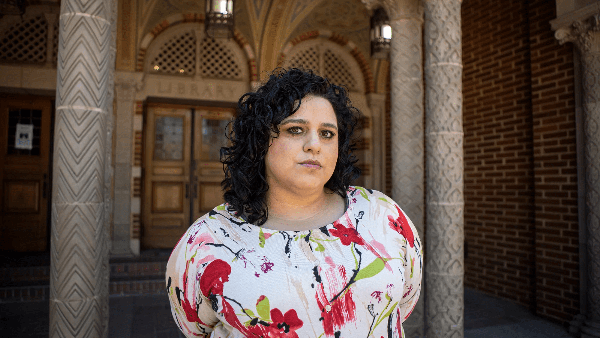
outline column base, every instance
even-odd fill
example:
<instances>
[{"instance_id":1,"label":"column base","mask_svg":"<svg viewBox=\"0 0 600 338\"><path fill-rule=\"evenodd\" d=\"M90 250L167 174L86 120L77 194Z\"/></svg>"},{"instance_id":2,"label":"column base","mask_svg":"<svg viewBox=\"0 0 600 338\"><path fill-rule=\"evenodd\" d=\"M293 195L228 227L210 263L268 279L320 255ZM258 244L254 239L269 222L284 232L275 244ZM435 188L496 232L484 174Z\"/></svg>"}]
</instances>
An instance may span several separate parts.
<instances>
[{"instance_id":1,"label":"column base","mask_svg":"<svg viewBox=\"0 0 600 338\"><path fill-rule=\"evenodd\" d=\"M578 338L581 332L581 329L585 320L585 316L583 314L579 314L574 317L574 318L569 324L569 333L573 336Z\"/></svg>"},{"instance_id":2,"label":"column base","mask_svg":"<svg viewBox=\"0 0 600 338\"><path fill-rule=\"evenodd\" d=\"M596 321L588 320L587 319L581 329L581 338L600 338L600 322Z\"/></svg>"}]
</instances>

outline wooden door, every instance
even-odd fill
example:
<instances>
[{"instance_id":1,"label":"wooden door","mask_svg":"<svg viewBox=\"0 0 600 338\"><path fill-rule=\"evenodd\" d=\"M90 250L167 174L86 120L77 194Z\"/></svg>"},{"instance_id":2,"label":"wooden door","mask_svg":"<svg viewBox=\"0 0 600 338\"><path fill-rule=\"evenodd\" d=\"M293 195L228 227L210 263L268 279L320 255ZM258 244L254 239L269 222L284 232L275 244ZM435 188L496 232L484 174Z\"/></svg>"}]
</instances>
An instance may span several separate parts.
<instances>
[{"instance_id":1,"label":"wooden door","mask_svg":"<svg viewBox=\"0 0 600 338\"><path fill-rule=\"evenodd\" d=\"M142 244L143 248L173 248L189 226L190 213L189 208L191 188L189 184L191 156L191 132L192 118L190 109L176 107L150 106L147 111L146 136L144 160L144 196L143 215Z\"/></svg>"},{"instance_id":2,"label":"wooden door","mask_svg":"<svg viewBox=\"0 0 600 338\"><path fill-rule=\"evenodd\" d=\"M0 198L0 250L19 251L46 251L48 244L48 199L51 190L49 184L49 166L52 112L52 101L48 99L33 98L29 97L20 99L0 97L0 186L2 190Z\"/></svg>"},{"instance_id":3,"label":"wooden door","mask_svg":"<svg viewBox=\"0 0 600 338\"><path fill-rule=\"evenodd\" d=\"M228 124L234 117L234 109L225 109L201 107L195 108L194 123L195 121L194 132L194 174L193 178L195 200L193 204L193 210L194 220L211 210L216 206L223 203L223 193L221 187L221 183L224 177L223 165L220 161L220 148L227 145L226 131Z\"/></svg>"}]
</instances>

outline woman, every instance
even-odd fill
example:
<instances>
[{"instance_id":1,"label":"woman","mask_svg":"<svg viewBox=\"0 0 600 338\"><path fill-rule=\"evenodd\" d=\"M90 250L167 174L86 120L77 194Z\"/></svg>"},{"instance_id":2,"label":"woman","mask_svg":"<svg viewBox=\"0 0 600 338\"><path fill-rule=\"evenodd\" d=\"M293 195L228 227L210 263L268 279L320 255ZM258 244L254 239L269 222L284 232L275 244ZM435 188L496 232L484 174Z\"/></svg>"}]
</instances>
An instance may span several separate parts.
<instances>
[{"instance_id":1,"label":"woman","mask_svg":"<svg viewBox=\"0 0 600 338\"><path fill-rule=\"evenodd\" d=\"M403 212L390 198L379 192L349 185L359 174L352 152L352 134L359 112L351 105L345 90L312 73L293 69L272 74L268 81L255 92L245 94L239 101L240 114L233 123L230 146L221 150L226 176L223 182L225 203L198 219L188 230L174 249L167 266L167 288L175 320L186 337L208 336L212 332L215 337L404 337L401 324L410 314L420 294L422 265L421 244L413 225Z\"/></svg>"}]
</instances>

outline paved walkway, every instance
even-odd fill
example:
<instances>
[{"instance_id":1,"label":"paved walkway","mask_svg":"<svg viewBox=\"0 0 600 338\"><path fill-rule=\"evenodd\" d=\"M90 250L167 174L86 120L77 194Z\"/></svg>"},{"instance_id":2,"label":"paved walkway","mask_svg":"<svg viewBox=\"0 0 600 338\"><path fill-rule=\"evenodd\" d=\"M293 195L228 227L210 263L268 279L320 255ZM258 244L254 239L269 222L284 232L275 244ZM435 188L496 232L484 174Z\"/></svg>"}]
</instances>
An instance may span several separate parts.
<instances>
[{"instance_id":1,"label":"paved walkway","mask_svg":"<svg viewBox=\"0 0 600 338\"><path fill-rule=\"evenodd\" d=\"M479 292L469 289L465 289L465 338L570 338L565 328L533 315L525 308L507 301L491 297ZM111 296L110 301L109 338L143 338L183 337L171 318L170 310L166 296L152 295L148 296ZM38 338L48 337L49 315L48 301L30 302L0 304L0 337Z\"/></svg>"}]
</instances>

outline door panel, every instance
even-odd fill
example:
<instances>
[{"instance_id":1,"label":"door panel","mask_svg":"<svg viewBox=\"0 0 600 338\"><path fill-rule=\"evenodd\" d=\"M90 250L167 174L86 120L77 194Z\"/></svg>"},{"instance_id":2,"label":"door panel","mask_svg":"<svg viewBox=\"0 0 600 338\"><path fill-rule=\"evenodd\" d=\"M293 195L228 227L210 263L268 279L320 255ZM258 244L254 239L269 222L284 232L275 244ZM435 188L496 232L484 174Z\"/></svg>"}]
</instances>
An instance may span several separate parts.
<instances>
[{"instance_id":1,"label":"door panel","mask_svg":"<svg viewBox=\"0 0 600 338\"><path fill-rule=\"evenodd\" d=\"M223 166L220 160L220 151L221 147L226 146L228 141L226 136L226 132L229 123L234 117L234 109L202 108L195 109L195 138L194 157L195 161L194 180L195 192L194 196L196 199L193 212L195 220L211 210L216 206L224 202L222 189L220 184L224 177Z\"/></svg>"},{"instance_id":2,"label":"door panel","mask_svg":"<svg viewBox=\"0 0 600 338\"><path fill-rule=\"evenodd\" d=\"M143 212L144 224L142 236L142 245L146 248L173 248L189 225L189 170L191 158L191 111L187 109L152 106L148 108L146 131L144 208Z\"/></svg>"},{"instance_id":3,"label":"door panel","mask_svg":"<svg viewBox=\"0 0 600 338\"><path fill-rule=\"evenodd\" d=\"M223 167L220 161L220 148L228 143L225 134L228 123L234 116L234 110L210 107L157 106L148 106L146 133L145 165L144 217L142 241L143 248L172 248L194 220L203 215L223 202L221 183L224 177Z\"/></svg>"},{"instance_id":4,"label":"door panel","mask_svg":"<svg viewBox=\"0 0 600 338\"><path fill-rule=\"evenodd\" d=\"M51 99L44 99L27 97L18 99L14 98L0 98L0 185L2 192L0 199L0 250L17 251L47 251L48 237L48 192L50 188L48 182L52 103Z\"/></svg>"}]
</instances>

